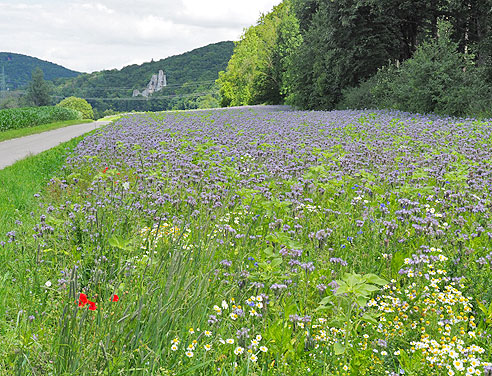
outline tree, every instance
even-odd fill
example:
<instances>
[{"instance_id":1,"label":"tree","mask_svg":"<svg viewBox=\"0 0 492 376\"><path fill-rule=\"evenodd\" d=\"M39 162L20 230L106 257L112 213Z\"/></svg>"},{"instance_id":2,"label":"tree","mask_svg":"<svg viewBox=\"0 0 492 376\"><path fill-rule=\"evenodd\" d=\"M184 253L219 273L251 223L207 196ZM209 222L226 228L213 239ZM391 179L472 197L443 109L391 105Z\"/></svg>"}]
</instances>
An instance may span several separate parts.
<instances>
[{"instance_id":1,"label":"tree","mask_svg":"<svg viewBox=\"0 0 492 376\"><path fill-rule=\"evenodd\" d=\"M453 41L451 37L454 31L450 23L439 21L438 26L438 37L429 39L419 44L413 56L399 65L392 64L379 70L376 74L356 88L351 88L343 90L344 98L338 105L339 108L389 108L412 112L427 113L435 113L458 116L480 116L489 117L492 106L492 89L484 78L483 67L474 63L471 55L460 51L459 41Z\"/></svg>"},{"instance_id":2,"label":"tree","mask_svg":"<svg viewBox=\"0 0 492 376\"><path fill-rule=\"evenodd\" d=\"M50 105L51 101L50 96L51 89L48 83L44 79L44 75L42 70L38 66L32 73L32 78L29 84L27 92L27 101L36 106L45 106Z\"/></svg>"},{"instance_id":3,"label":"tree","mask_svg":"<svg viewBox=\"0 0 492 376\"><path fill-rule=\"evenodd\" d=\"M395 32L388 25L392 25L392 20L380 8L369 1L338 0L340 1L318 0L317 4L310 2L308 7L303 0L295 0L294 8L301 13L301 32L303 39L303 43L293 61L293 65L297 76L293 84L293 91L296 104L301 107L312 109L332 109L340 99L342 89L348 86L355 86L362 80L366 79L376 72L379 67L386 64L390 58L398 58L399 50L399 41L395 36ZM309 14L310 10L315 14Z\"/></svg>"},{"instance_id":4,"label":"tree","mask_svg":"<svg viewBox=\"0 0 492 376\"><path fill-rule=\"evenodd\" d=\"M413 57L405 61L400 67L398 76L392 81L391 88L392 93L396 100L395 107L406 111L423 113L432 112L457 116L484 112L490 108L491 100L483 101L484 98L490 98L490 91L481 82L480 77L469 55L459 51L459 42L454 42L451 38L453 30L450 24L446 22L438 23L439 38L424 42L419 45Z\"/></svg>"},{"instance_id":5,"label":"tree","mask_svg":"<svg viewBox=\"0 0 492 376\"><path fill-rule=\"evenodd\" d=\"M269 104L276 104L283 103L284 98L288 91L283 82L288 63L288 56L293 48L300 43L295 39L299 36L296 18L292 16L290 8L290 1L286 0L277 6L269 13L262 16L256 24L247 29L234 49L234 53L229 62L226 71L220 72L217 82L220 88L222 106L234 106L264 103Z\"/></svg>"}]
</instances>

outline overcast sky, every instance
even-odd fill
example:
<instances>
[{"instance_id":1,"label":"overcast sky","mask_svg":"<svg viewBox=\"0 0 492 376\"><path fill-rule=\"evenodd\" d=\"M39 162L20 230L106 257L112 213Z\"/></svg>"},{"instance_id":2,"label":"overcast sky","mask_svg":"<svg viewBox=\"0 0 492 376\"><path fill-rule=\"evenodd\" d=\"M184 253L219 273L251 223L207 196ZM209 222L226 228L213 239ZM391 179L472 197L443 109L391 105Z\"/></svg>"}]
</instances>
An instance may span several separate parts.
<instances>
[{"instance_id":1,"label":"overcast sky","mask_svg":"<svg viewBox=\"0 0 492 376\"><path fill-rule=\"evenodd\" d=\"M279 4L281 0L21 0L0 0L0 52L11 52L25 54L56 63L77 71L88 72L106 69L119 68L131 64L160 59L185 52L208 44L226 40L238 40L244 28L254 24L261 14L270 11L274 5Z\"/></svg>"}]
</instances>

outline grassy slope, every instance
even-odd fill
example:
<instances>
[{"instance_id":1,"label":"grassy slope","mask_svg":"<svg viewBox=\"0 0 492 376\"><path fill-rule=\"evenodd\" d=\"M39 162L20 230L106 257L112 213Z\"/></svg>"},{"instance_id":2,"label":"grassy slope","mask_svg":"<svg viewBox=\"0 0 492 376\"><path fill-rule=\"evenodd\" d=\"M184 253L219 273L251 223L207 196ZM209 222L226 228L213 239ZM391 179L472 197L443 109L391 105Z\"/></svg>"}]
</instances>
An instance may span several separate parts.
<instances>
[{"instance_id":1,"label":"grassy slope","mask_svg":"<svg viewBox=\"0 0 492 376\"><path fill-rule=\"evenodd\" d=\"M40 125L38 126L18 129L14 129L2 132L0 132L0 142L12 139L40 133L68 126L73 125L93 122L93 120L83 119L85 120L71 120Z\"/></svg>"}]
</instances>

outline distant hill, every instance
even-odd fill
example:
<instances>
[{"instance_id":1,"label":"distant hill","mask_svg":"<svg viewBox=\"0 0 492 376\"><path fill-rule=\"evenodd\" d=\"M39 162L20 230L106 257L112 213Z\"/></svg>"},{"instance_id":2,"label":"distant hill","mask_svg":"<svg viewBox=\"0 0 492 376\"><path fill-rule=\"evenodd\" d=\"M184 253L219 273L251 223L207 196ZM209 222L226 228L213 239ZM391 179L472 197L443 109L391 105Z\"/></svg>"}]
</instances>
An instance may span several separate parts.
<instances>
[{"instance_id":1,"label":"distant hill","mask_svg":"<svg viewBox=\"0 0 492 376\"><path fill-rule=\"evenodd\" d=\"M43 71L45 80L54 80L60 78L69 78L78 76L80 73L56 64L33 57L21 54L6 52L0 52L0 75L2 72L2 64L4 67L6 78L6 87L11 90L25 86L31 81L31 73L37 66Z\"/></svg>"},{"instance_id":2,"label":"distant hill","mask_svg":"<svg viewBox=\"0 0 492 376\"><path fill-rule=\"evenodd\" d=\"M70 79L56 80L56 100L72 95L85 98L99 111L110 109L121 111L139 110L150 111L169 109L179 109L196 108L200 106L200 101L207 101L214 102L214 98L218 98L218 90L215 85L215 81L218 77L218 72L225 69L234 49L234 43L230 41L225 41L198 48L180 55L173 56L157 61L153 61L137 65L126 66L120 70L108 70L81 75ZM131 97L134 89L143 90L147 85L153 74L157 74L159 70L163 70L167 78L167 86L160 91L155 93L148 99L141 97Z\"/></svg>"}]
</instances>

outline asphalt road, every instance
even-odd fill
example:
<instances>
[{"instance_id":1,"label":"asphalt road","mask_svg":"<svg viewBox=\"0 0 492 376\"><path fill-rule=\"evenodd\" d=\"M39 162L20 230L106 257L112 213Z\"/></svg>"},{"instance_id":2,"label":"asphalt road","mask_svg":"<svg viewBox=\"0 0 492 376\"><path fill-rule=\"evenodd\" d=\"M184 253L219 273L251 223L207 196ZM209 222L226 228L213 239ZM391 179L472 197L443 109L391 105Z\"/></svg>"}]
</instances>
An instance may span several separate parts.
<instances>
[{"instance_id":1,"label":"asphalt road","mask_svg":"<svg viewBox=\"0 0 492 376\"><path fill-rule=\"evenodd\" d=\"M54 147L73 138L80 136L101 126L110 123L105 121L100 121L96 122L79 124L37 134L0 142L0 170L28 156L37 154Z\"/></svg>"}]
</instances>

